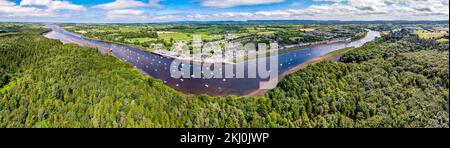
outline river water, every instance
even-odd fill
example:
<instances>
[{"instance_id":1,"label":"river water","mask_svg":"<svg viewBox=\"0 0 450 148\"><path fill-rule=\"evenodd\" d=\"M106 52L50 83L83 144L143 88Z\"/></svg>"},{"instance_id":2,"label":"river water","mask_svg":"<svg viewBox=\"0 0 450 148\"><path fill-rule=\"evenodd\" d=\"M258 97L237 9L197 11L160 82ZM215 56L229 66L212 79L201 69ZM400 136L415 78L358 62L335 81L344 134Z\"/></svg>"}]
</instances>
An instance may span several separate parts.
<instances>
[{"instance_id":1,"label":"river water","mask_svg":"<svg viewBox=\"0 0 450 148\"><path fill-rule=\"evenodd\" d=\"M47 25L46 27L52 29L52 31L44 35L48 38L57 39L64 43L72 43L80 45L98 48L101 53L109 53L118 58L133 65L146 75L148 75L161 80L167 85L178 91L189 94L207 94L213 96L220 96L233 95L242 96L247 95L259 89L261 81L265 81L268 79L263 79L258 76L255 78L231 78L227 79L221 78L206 79L200 78L186 78L176 79L171 77L171 70L170 66L174 59L165 57L145 51L141 49L133 47L89 39L77 34L69 32L56 25ZM319 45L306 48L302 48L297 50L292 50L278 55L278 72L280 75L290 70L307 61L324 55L333 51L349 47L359 47L370 41L371 41L380 36L380 33L375 31L369 31L366 37L359 40L346 43L336 43ZM248 67L249 61L252 62L252 60L241 62L234 65L245 66L244 72L246 75L249 70L255 70L255 67ZM194 67L202 67L197 64L191 63L189 66L193 68ZM268 62L270 58L266 58Z\"/></svg>"}]
</instances>

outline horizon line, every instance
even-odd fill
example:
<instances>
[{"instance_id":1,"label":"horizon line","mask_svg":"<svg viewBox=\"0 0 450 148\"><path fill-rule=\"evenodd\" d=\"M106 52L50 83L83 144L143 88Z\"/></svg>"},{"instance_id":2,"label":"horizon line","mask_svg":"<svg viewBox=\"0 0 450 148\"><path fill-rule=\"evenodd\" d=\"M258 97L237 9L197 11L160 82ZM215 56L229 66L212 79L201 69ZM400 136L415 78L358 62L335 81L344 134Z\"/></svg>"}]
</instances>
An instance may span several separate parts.
<instances>
[{"instance_id":1,"label":"horizon line","mask_svg":"<svg viewBox=\"0 0 450 148\"><path fill-rule=\"evenodd\" d=\"M174 21L148 22L87 22L65 21L10 21L0 20L1 23L65 23L86 24L161 24L182 23L187 23L191 22L198 23L204 23L223 22L241 22L243 23L248 22L267 21L265 22L272 21L277 21L281 22L292 21L302 21L323 22L334 22L332 21L339 22L449 22L450 20L330 20L307 20L309 19L301 20L294 20L296 19L291 20L276 19L272 20L213 20L207 21L203 20L193 21L195 20L178 21Z\"/></svg>"}]
</instances>

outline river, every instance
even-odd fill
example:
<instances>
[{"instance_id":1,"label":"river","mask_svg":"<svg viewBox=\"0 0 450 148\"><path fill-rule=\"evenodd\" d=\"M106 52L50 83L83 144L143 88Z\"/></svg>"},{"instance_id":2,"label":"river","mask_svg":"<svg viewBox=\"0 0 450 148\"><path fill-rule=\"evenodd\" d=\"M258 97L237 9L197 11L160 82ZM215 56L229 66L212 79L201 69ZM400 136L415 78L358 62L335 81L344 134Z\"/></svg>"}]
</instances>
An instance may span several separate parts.
<instances>
[{"instance_id":1,"label":"river","mask_svg":"<svg viewBox=\"0 0 450 148\"><path fill-rule=\"evenodd\" d=\"M170 71L170 67L174 59L165 57L145 51L139 48L111 43L85 38L81 35L69 32L56 25L46 25L46 27L53 30L45 35L45 37L53 39L57 39L64 43L72 43L80 45L98 48L99 52L104 53L109 53L111 49L111 54L120 59L133 65L140 70L143 74L148 75L161 80L167 85L178 91L189 94L207 94L213 96L225 96L229 95L244 96L256 91L260 88L260 82L266 79L257 78L234 78L226 79L220 78L206 79L198 78L176 79L171 77ZM278 60L279 64L278 69L278 73L281 75L290 70L312 59L325 55L330 52L349 47L359 47L371 41L380 36L380 33L375 31L369 31L366 37L359 40L346 43L336 43L319 45L306 48L302 48L297 50L291 50L288 52L284 52L278 55ZM239 65L245 67L245 74L250 70L255 70L251 67L247 67L249 61L237 63L233 66ZM190 67L196 67L195 63L191 63Z\"/></svg>"}]
</instances>

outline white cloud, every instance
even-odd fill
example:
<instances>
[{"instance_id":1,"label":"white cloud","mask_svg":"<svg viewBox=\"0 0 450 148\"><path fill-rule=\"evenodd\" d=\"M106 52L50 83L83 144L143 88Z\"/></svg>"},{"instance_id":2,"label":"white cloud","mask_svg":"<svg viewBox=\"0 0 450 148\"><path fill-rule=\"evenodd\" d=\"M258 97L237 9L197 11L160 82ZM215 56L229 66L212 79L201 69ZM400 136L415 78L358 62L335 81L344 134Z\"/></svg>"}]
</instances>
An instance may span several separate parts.
<instances>
[{"instance_id":1,"label":"white cloud","mask_svg":"<svg viewBox=\"0 0 450 148\"><path fill-rule=\"evenodd\" d=\"M160 4L163 0L150 0L146 3L140 1L134 0L116 0L116 1L109 3L93 6L93 8L96 8L106 10L105 14L108 19L116 21L117 20L125 21L128 20L136 20L140 21L144 20L148 20L147 16L146 11L133 9L134 8L150 8L161 9L165 7Z\"/></svg>"},{"instance_id":2,"label":"white cloud","mask_svg":"<svg viewBox=\"0 0 450 148\"><path fill-rule=\"evenodd\" d=\"M121 10L112 10L107 12L108 15L141 15L145 13L144 11L140 10L139 10L123 9Z\"/></svg>"},{"instance_id":3,"label":"white cloud","mask_svg":"<svg viewBox=\"0 0 450 148\"><path fill-rule=\"evenodd\" d=\"M322 1L335 2L331 4L312 5L304 9L297 9L251 12L229 12L209 14L183 14L166 16L152 17L152 21L159 21L172 20L181 21L185 20L202 21L225 20L305 20L448 20L449 14L448 0L365 0L315 0L318 1Z\"/></svg>"},{"instance_id":4,"label":"white cloud","mask_svg":"<svg viewBox=\"0 0 450 148\"><path fill-rule=\"evenodd\" d=\"M132 9L135 8L161 8L160 0L152 0L147 3L134 0L118 0L112 3L94 6L105 10L97 13L88 13L91 15L79 15L76 13L64 11L57 11L62 9L73 10L81 9L70 2L63 0L23 0L19 5L9 0L0 0L0 19L9 18L14 20L16 17L27 18L31 20L39 20L39 18L49 18L46 20L56 20L62 17L78 21L77 19L88 19L95 17L94 21L105 22L150 22L173 21L203 21L226 20L448 20L449 16L449 4L448 0L353 0L313 0L316 1L326 1L334 3L315 4L303 9L273 10L269 11L245 12L201 13L191 13L188 9L184 12L158 14L144 9ZM243 5L237 1L229 0L221 0L222 6ZM246 4L262 4L263 1L247 1ZM131 2L121 5L117 5L124 2ZM210 1L216 0L203 0L203 2Z\"/></svg>"},{"instance_id":5,"label":"white cloud","mask_svg":"<svg viewBox=\"0 0 450 148\"><path fill-rule=\"evenodd\" d=\"M335 2L336 3L344 1L342 0L312 0L315 2Z\"/></svg>"},{"instance_id":6,"label":"white cloud","mask_svg":"<svg viewBox=\"0 0 450 148\"><path fill-rule=\"evenodd\" d=\"M1 16L6 17L13 17L11 18L18 17L46 17L57 16L54 13L46 11L42 9L30 7L23 7L15 5L0 5L0 18Z\"/></svg>"},{"instance_id":7,"label":"white cloud","mask_svg":"<svg viewBox=\"0 0 450 148\"><path fill-rule=\"evenodd\" d=\"M145 11L140 10L126 9L122 9L118 10L111 10L106 12L106 15L107 19L114 21L129 21L146 20L147 18L146 14L145 16Z\"/></svg>"},{"instance_id":8,"label":"white cloud","mask_svg":"<svg viewBox=\"0 0 450 148\"><path fill-rule=\"evenodd\" d=\"M132 0L116 0L116 1L109 3L97 5L92 8L95 8L108 10L125 9L133 8L148 7L160 9L164 7L161 5L160 4L161 0L149 0L148 4L140 1Z\"/></svg>"},{"instance_id":9,"label":"white cloud","mask_svg":"<svg viewBox=\"0 0 450 148\"><path fill-rule=\"evenodd\" d=\"M362 10L366 10L373 11L380 9L382 7L386 6L384 0L349 0L348 3L349 5L354 7L355 8Z\"/></svg>"},{"instance_id":10,"label":"white cloud","mask_svg":"<svg viewBox=\"0 0 450 148\"><path fill-rule=\"evenodd\" d=\"M20 2L20 6L45 6L49 9L47 10L66 10L79 11L83 11L87 10L84 6L73 4L67 1L53 0L23 0Z\"/></svg>"},{"instance_id":11,"label":"white cloud","mask_svg":"<svg viewBox=\"0 0 450 148\"><path fill-rule=\"evenodd\" d=\"M266 4L270 4L283 2L286 0L202 0L204 1L200 4L205 7L222 8L227 8L239 6L248 6Z\"/></svg>"},{"instance_id":12,"label":"white cloud","mask_svg":"<svg viewBox=\"0 0 450 148\"><path fill-rule=\"evenodd\" d=\"M40 18L67 18L72 15L66 11L59 11L62 10L68 10L72 12L84 11L88 9L80 5L76 5L71 3L67 1L57 0L23 0L18 4L15 3L9 0L0 0L0 18L34 18L31 20L37 20Z\"/></svg>"},{"instance_id":13,"label":"white cloud","mask_svg":"<svg viewBox=\"0 0 450 148\"><path fill-rule=\"evenodd\" d=\"M0 0L0 17L14 18L19 17L47 17L56 16L57 14L51 11L49 11L44 9L32 7L26 7L20 6L13 2L6 0Z\"/></svg>"},{"instance_id":14,"label":"white cloud","mask_svg":"<svg viewBox=\"0 0 450 148\"><path fill-rule=\"evenodd\" d=\"M0 6L11 6L15 5L15 3L5 0L0 0Z\"/></svg>"}]
</instances>

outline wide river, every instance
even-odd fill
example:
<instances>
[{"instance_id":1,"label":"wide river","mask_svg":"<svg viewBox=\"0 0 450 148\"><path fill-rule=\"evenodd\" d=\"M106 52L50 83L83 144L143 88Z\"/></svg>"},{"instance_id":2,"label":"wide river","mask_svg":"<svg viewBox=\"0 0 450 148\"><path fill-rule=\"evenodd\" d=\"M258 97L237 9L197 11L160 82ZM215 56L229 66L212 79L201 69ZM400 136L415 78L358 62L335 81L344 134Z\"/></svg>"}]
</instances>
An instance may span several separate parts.
<instances>
[{"instance_id":1,"label":"wide river","mask_svg":"<svg viewBox=\"0 0 450 148\"><path fill-rule=\"evenodd\" d=\"M259 89L260 82L265 80L264 79L256 78L234 78L226 79L220 78L206 79L198 78L176 79L171 77L170 66L174 59L165 57L145 51L139 48L89 39L77 34L69 32L56 25L47 25L52 31L44 35L48 38L57 39L64 43L72 43L80 45L98 48L101 53L107 53L111 50L112 55L133 65L140 70L143 74L148 75L161 80L167 85L181 92L189 94L207 94L213 96L220 96L233 95L242 96L247 95ZM371 41L380 36L380 33L375 31L369 31L366 37L359 40L346 43L336 43L319 45L300 49L282 53L278 55L278 73L281 75L290 70L310 60L324 55L333 51L349 47L359 47L370 41ZM247 68L249 61L238 63L234 66L238 65L245 66L245 73L250 69L251 71L253 67ZM193 63L189 66L197 67Z\"/></svg>"}]
</instances>

